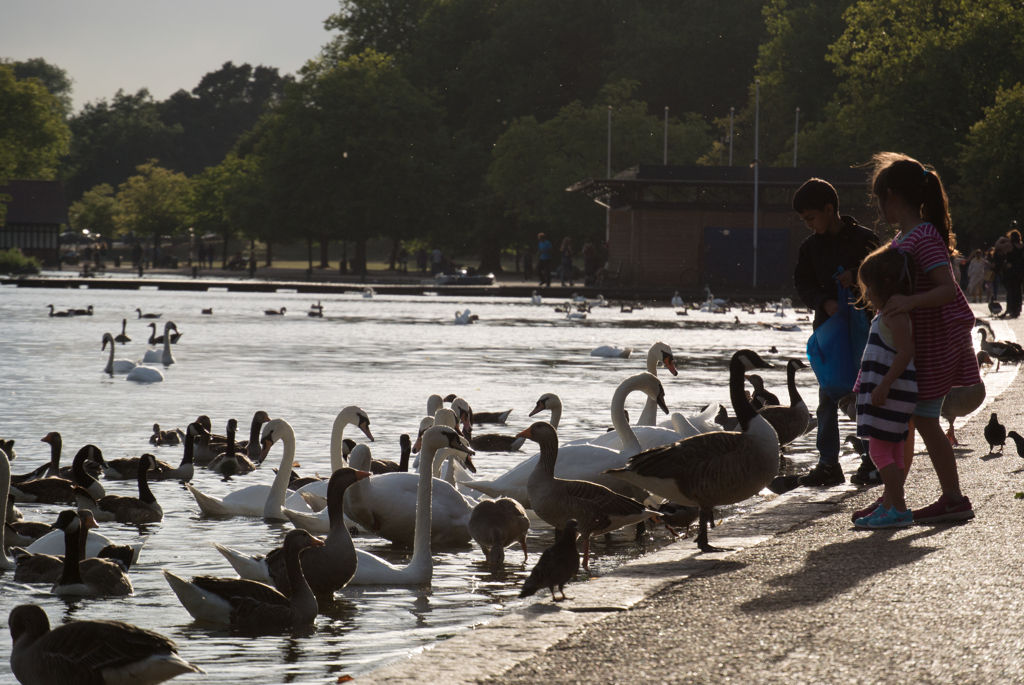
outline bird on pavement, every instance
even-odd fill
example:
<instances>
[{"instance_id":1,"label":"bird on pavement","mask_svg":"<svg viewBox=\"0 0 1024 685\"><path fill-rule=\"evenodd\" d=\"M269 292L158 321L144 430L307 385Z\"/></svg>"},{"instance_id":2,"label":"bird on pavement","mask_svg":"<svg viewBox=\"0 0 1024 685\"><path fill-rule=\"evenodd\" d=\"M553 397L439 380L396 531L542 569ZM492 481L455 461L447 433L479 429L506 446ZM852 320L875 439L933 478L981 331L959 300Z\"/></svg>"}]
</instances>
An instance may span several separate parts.
<instances>
[{"instance_id":1,"label":"bird on pavement","mask_svg":"<svg viewBox=\"0 0 1024 685\"><path fill-rule=\"evenodd\" d=\"M521 598L531 596L540 589L546 587L551 591L553 602L569 599L564 592L564 586L576 577L580 566L580 554L576 546L578 527L576 519L570 519L566 523L555 544L543 552L538 562L524 583L520 594ZM560 600L556 595L555 591L556 585L562 596Z\"/></svg>"},{"instance_id":2,"label":"bird on pavement","mask_svg":"<svg viewBox=\"0 0 1024 685\"><path fill-rule=\"evenodd\" d=\"M1007 434L1006 427L998 422L997 413L992 412L989 421L984 430L984 436L990 447L990 453L994 452L994 447L999 446L1001 453L1005 445Z\"/></svg>"},{"instance_id":3,"label":"bird on pavement","mask_svg":"<svg viewBox=\"0 0 1024 685\"><path fill-rule=\"evenodd\" d=\"M991 314L995 316L1001 313L1002 309L1001 303L995 300L993 300L988 303L988 308Z\"/></svg>"},{"instance_id":4,"label":"bird on pavement","mask_svg":"<svg viewBox=\"0 0 1024 685\"><path fill-rule=\"evenodd\" d=\"M1006 434L1008 438L1012 439L1015 444L1018 456L1024 459L1024 438L1015 431L1010 431Z\"/></svg>"}]
</instances>

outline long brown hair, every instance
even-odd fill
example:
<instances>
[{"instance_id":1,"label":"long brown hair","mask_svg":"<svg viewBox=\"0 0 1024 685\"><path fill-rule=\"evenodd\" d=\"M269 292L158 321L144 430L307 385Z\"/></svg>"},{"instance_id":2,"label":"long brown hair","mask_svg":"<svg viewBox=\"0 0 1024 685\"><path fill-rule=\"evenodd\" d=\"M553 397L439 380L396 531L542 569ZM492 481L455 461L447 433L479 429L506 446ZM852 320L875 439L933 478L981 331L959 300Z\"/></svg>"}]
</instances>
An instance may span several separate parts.
<instances>
[{"instance_id":1,"label":"long brown hair","mask_svg":"<svg viewBox=\"0 0 1024 685\"><path fill-rule=\"evenodd\" d=\"M889 152L881 152L872 157L874 168L871 179L872 192L883 204L890 191L921 210L922 218L935 226L951 254L955 251L956 240L948 207L948 199L941 180L936 172L914 159L904 154Z\"/></svg>"},{"instance_id":2,"label":"long brown hair","mask_svg":"<svg viewBox=\"0 0 1024 685\"><path fill-rule=\"evenodd\" d=\"M858 270L858 284L861 294L856 304L872 306L867 294L869 286L881 300L886 301L895 294L912 295L914 291L915 266L912 256L886 244L875 250L865 258Z\"/></svg>"}]
</instances>

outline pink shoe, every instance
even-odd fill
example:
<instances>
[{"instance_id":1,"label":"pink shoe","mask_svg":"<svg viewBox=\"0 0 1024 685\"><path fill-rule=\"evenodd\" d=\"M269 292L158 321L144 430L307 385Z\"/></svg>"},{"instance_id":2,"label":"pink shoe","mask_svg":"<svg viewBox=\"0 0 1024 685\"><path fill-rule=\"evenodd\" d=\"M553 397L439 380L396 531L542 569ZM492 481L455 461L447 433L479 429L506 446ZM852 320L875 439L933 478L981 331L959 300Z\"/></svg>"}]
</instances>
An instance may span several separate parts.
<instances>
[{"instance_id":1,"label":"pink shoe","mask_svg":"<svg viewBox=\"0 0 1024 685\"><path fill-rule=\"evenodd\" d=\"M964 496L960 502L956 503L943 494L936 502L913 512L914 521L918 523L933 523L963 521L974 518L975 513L968 497Z\"/></svg>"},{"instance_id":2,"label":"pink shoe","mask_svg":"<svg viewBox=\"0 0 1024 685\"><path fill-rule=\"evenodd\" d=\"M852 519L855 523L859 519L865 518L872 513L879 507L882 505L883 500L880 496L876 501L867 507L853 512Z\"/></svg>"}]
</instances>

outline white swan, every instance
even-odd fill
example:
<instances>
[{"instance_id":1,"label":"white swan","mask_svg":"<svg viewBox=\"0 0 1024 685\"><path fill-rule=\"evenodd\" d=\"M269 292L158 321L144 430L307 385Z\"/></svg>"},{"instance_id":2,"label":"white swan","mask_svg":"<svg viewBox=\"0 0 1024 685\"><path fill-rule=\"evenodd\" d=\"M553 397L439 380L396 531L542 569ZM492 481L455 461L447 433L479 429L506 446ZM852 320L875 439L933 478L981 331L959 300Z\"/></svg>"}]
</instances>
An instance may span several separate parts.
<instances>
[{"instance_id":1,"label":"white swan","mask_svg":"<svg viewBox=\"0 0 1024 685\"><path fill-rule=\"evenodd\" d=\"M7 505L10 483L11 472L10 463L7 453L2 449L0 449L0 495L4 504L0 509L0 532L6 528ZM0 538L0 569L5 570L10 570L16 568L16 563L11 559L8 556Z\"/></svg>"},{"instance_id":2,"label":"white swan","mask_svg":"<svg viewBox=\"0 0 1024 685\"><path fill-rule=\"evenodd\" d=\"M103 334L101 351L105 351L108 341L111 346L108 362L104 370L108 375L123 374L130 372L139 365L131 360L121 359L115 360L114 357L116 344L113 337L109 332Z\"/></svg>"},{"instance_id":3,"label":"white swan","mask_svg":"<svg viewBox=\"0 0 1024 685\"><path fill-rule=\"evenodd\" d=\"M466 449L461 443L460 436L451 428L438 426L428 429L423 436L423 447L424 455L417 478L415 527L412 559L406 567L397 567L372 554L357 548L358 563L355 574L348 586L385 585L418 585L429 584L432 578L433 562L431 555L431 533L433 518L433 501L432 490L439 482L431 477L432 463L435 454L440 448ZM409 476L414 474L393 473L373 477L359 482L364 483L396 476ZM347 510L352 488L350 487L345 500ZM469 534L467 517L467 540Z\"/></svg>"},{"instance_id":4,"label":"white swan","mask_svg":"<svg viewBox=\"0 0 1024 685\"><path fill-rule=\"evenodd\" d=\"M536 290L533 290L531 298L531 303L535 305L539 305L544 303L541 297Z\"/></svg>"},{"instance_id":5,"label":"white swan","mask_svg":"<svg viewBox=\"0 0 1024 685\"><path fill-rule=\"evenodd\" d=\"M584 312L575 312L571 311L566 314L566 320L584 320L587 318L587 314Z\"/></svg>"},{"instance_id":6,"label":"white swan","mask_svg":"<svg viewBox=\"0 0 1024 685\"><path fill-rule=\"evenodd\" d=\"M602 345L590 351L590 356L594 357L615 358L621 358L628 359L633 351L633 347L628 347L624 348L612 345Z\"/></svg>"},{"instance_id":7,"label":"white swan","mask_svg":"<svg viewBox=\"0 0 1024 685\"><path fill-rule=\"evenodd\" d=\"M159 362L167 366L176 363L171 351L171 331L177 332L176 324L172 321L165 322L163 350L147 350L143 359L144 362Z\"/></svg>"},{"instance_id":8,"label":"white swan","mask_svg":"<svg viewBox=\"0 0 1024 685\"><path fill-rule=\"evenodd\" d=\"M397 472L374 476L357 483L347 491L344 501L344 514L372 533L398 544L415 544L421 528L419 512L430 511L430 540L432 545L442 547L466 545L471 540L468 525L473 506L449 483L432 477L434 463L438 450L450 448L472 455L472 450L462 444L461 437L454 430L444 426L434 426L423 435L423 457L420 462L419 474ZM421 498L425 487L430 496L431 506L425 507ZM432 447L428 443L428 437L439 434L443 437Z\"/></svg>"},{"instance_id":9,"label":"white swan","mask_svg":"<svg viewBox=\"0 0 1024 685\"><path fill-rule=\"evenodd\" d=\"M64 554L65 544L63 532L59 530L53 530L40 538L24 549L31 554L44 554L58 556ZM96 557L104 547L119 544L90 528L87 538L85 558ZM142 541L128 545L133 551L133 564L137 563L141 552L147 541L148 537L142 539Z\"/></svg>"},{"instance_id":10,"label":"white swan","mask_svg":"<svg viewBox=\"0 0 1024 685\"><path fill-rule=\"evenodd\" d=\"M164 377L161 371L151 367L141 366L137 366L126 374L126 381L130 381L144 383L162 382Z\"/></svg>"},{"instance_id":11,"label":"white swan","mask_svg":"<svg viewBox=\"0 0 1024 685\"><path fill-rule=\"evenodd\" d=\"M720 407L719 403L712 403L698 414L688 416L677 412L672 413L670 419L659 422L658 426L665 428L670 428L681 434L682 437L689 437L696 434L722 430L722 426L714 422Z\"/></svg>"},{"instance_id":12,"label":"white swan","mask_svg":"<svg viewBox=\"0 0 1024 685\"><path fill-rule=\"evenodd\" d=\"M342 409L336 417L332 429L330 449L331 473L347 465L343 453L344 431L347 425L356 425L370 441L375 441L370 430L370 421L367 414L357 406L351 405ZM326 499L329 480L323 479L306 485L288 496L286 504L287 508L303 513L308 513L309 509L301 493L308 493Z\"/></svg>"},{"instance_id":13,"label":"white swan","mask_svg":"<svg viewBox=\"0 0 1024 685\"><path fill-rule=\"evenodd\" d=\"M371 299L375 296L375 292L372 287L368 287L363 290L362 295L363 299Z\"/></svg>"},{"instance_id":14,"label":"white swan","mask_svg":"<svg viewBox=\"0 0 1024 685\"><path fill-rule=\"evenodd\" d=\"M468 308L461 312L456 311L455 316L455 325L465 325L470 324L479 319L478 316L472 314Z\"/></svg>"},{"instance_id":15,"label":"white swan","mask_svg":"<svg viewBox=\"0 0 1024 685\"><path fill-rule=\"evenodd\" d=\"M204 494L189 483L184 484L196 500L204 514L211 516L248 516L280 521L287 520L282 510L287 492L287 486L292 467L295 460L295 435L291 426L284 419L273 419L264 426L261 441L264 453L268 452L274 443L281 439L284 443L283 457L278 471L272 485L253 485L233 492L220 499Z\"/></svg>"},{"instance_id":16,"label":"white swan","mask_svg":"<svg viewBox=\"0 0 1024 685\"><path fill-rule=\"evenodd\" d=\"M662 365L674 376L679 375L674 363L673 351L669 345L658 340L649 349L646 359L646 371L651 374L657 376L658 367ZM657 422L657 416L658 406L656 400L648 396L640 416L636 422L636 426L654 426Z\"/></svg>"},{"instance_id":17,"label":"white swan","mask_svg":"<svg viewBox=\"0 0 1024 685\"><path fill-rule=\"evenodd\" d=\"M555 474L557 478L568 480L585 480L603 485L619 494L643 500L646 495L634 487L623 489L621 479L602 473L609 468L622 468L608 465L615 464L625 465L630 457L646 449L638 438L635 431L651 433L661 440L658 445L668 444L679 439L679 435L673 431L655 427L631 427L625 417L624 405L626 397L631 393L638 390L655 397L659 405L664 405L662 385L656 377L648 373L641 373L624 380L616 390L612 400L612 417L617 433L624 436L625 447L618 450L590 442L572 442L559 446ZM538 452L497 478L489 481L469 481L462 484L491 497L509 497L518 501L526 507L531 508L527 487L529 478L540 458Z\"/></svg>"},{"instance_id":18,"label":"white swan","mask_svg":"<svg viewBox=\"0 0 1024 685\"><path fill-rule=\"evenodd\" d=\"M684 302L677 289L671 299L671 305L674 307L684 307Z\"/></svg>"}]
</instances>

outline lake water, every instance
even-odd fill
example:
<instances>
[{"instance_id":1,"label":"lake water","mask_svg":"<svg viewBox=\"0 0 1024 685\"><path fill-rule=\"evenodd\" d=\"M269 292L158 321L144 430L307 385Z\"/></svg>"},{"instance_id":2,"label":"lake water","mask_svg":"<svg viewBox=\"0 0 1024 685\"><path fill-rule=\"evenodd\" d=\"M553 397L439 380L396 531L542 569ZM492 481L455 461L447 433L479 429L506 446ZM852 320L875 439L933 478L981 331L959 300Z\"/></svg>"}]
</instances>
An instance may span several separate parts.
<instances>
[{"instance_id":1,"label":"lake water","mask_svg":"<svg viewBox=\"0 0 1024 685\"><path fill-rule=\"evenodd\" d=\"M594 309L586 321L572 323L546 305L510 300L342 295L323 298L324 319L306 317L312 297L293 293L260 294L93 290L21 289L0 286L0 437L17 439L13 473L23 473L49 458L48 446L38 440L53 429L63 434L65 464L83 444L96 443L109 459L148 452L152 423L183 428L199 414L209 414L218 433L234 417L245 434L256 409L287 420L295 429L300 474L325 473L333 417L346 405L357 404L370 416L374 457L399 459L398 435L415 433L429 394L458 393L477 410L514 410L507 425L494 431L514 434L532 423L527 415L542 393L557 392L564 403L560 441L598 435L610 424L608 404L619 381L643 370L648 347L659 339L673 346L679 377L660 372L670 410L693 414L709 401L728 402L726 363L739 347L753 348L780 366L763 374L770 388L786 401L784 359L803 356L810 325L801 332L772 331L758 322L779 323L771 314L677 315L670 307L651 307L628 314L614 308ZM178 642L182 656L210 673L190 680L214 683L326 683L343 674L358 676L424 646L522 605L517 592L529 568L520 566L521 550L509 549L505 573L490 574L478 547L436 553L434 581L430 588L344 589L321 612L312 635L248 637L194 622L162 579L162 567L187 577L198 574L235 575L210 542L215 540L250 553L264 553L280 543L290 527L251 519L207 520L181 484L166 481L152 487L166 514L161 523L144 527L104 522L100 531L122 543L149 535L139 563L131 569L134 597L68 602L50 595L48 587L13 584L10 573L0 575L0 617L19 603L34 602L46 609L52 626L69 619L118 619L163 633ZM134 316L136 307L175 322L183 335L163 383L140 385L102 374L108 356L99 350L103 332L118 333L124 316L132 342L117 348L117 358L141 358L150 330ZM597 575L670 541L665 532L656 532L654 542L635 543L632 531L618 531L610 540L594 539L592 570ZM199 469L192 483L214 496L274 478L269 467L226 483L212 473ZM493 478L533 452L528 445L522 453L475 456L481 478ZM356 544L400 564L411 554L376 538L359 537ZM814 460L812 434L801 439L790 452L786 467L801 470ZM590 349L605 344L634 347L632 360L589 357ZM25 519L51 522L62 507L23 505ZM48 318L45 304L61 309L95 307L94 317ZM817 392L810 370L797 374L799 388L813 408ZM0 682L10 682L10 639L0 639ZM474 326L454 326L454 311L468 307L481 318ZM551 543L550 529L531 531L530 550L539 552ZM108 494L138 495L133 481L105 482ZM159 459L178 464L181 447L155 449ZM638 417L644 398L638 393L626 403L631 416ZM287 316L264 316L263 310L287 307ZM282 447L274 446L267 463L278 463ZM353 427L347 437L362 438Z\"/></svg>"}]
</instances>

